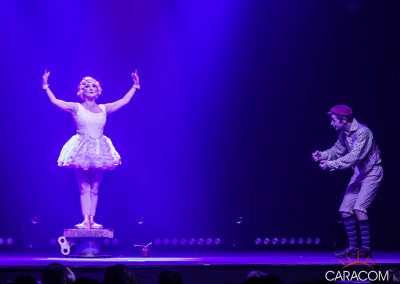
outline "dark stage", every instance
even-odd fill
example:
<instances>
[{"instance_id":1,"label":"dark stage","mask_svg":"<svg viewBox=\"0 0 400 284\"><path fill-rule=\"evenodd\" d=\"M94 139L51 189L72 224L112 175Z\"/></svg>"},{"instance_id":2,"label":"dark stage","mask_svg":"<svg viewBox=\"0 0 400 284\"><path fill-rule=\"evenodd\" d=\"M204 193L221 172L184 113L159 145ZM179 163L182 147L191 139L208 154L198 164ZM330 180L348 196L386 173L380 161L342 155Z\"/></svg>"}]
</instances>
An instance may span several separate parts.
<instances>
[{"instance_id":1,"label":"dark stage","mask_svg":"<svg viewBox=\"0 0 400 284\"><path fill-rule=\"evenodd\" d=\"M78 276L87 276L101 280L106 267L119 263L132 266L141 284L156 283L159 272L167 269L182 272L184 283L242 283L250 271L258 270L275 274L288 284L325 278L328 270L337 276L354 271L388 271L400 280L400 236L396 228L399 222L400 100L400 0L233 1L229 0L169 1L16 1L0 1L0 77L2 81L0 106L1 148L0 185L0 283L9 283L21 274L32 274L39 280L46 265L55 262L69 266ZM55 248L64 228L77 228L66 238L105 237L101 258L75 258ZM373 252L373 259L337 259L332 251L348 246L353 250L357 247ZM151 243L149 258L142 258L138 245ZM103 226L116 233L99 234ZM79 251L86 248L77 240ZM89 231L84 237L80 229Z\"/></svg>"},{"instance_id":2,"label":"dark stage","mask_svg":"<svg viewBox=\"0 0 400 284\"><path fill-rule=\"evenodd\" d=\"M35 256L23 254L0 254L0 283L10 283L17 275L28 274L40 279L43 268L50 263L57 262L69 267L74 271L77 277L86 276L93 278L102 279L105 267L115 264L125 264L132 267L141 284L157 283L158 274L164 270L171 270L178 271L182 274L184 283L241 283L249 272L255 270L274 274L287 283L298 283L325 279L325 274L329 271L358 271L363 270L390 271L390 277L400 269L400 252L378 252L370 259L339 259L334 257L331 252L302 251L292 252L262 251L264 252L209 252L205 254L190 255L168 256L151 256L147 258L134 256L130 257L125 256L104 258L81 258L54 256ZM333 278L333 272L327 276Z\"/></svg>"}]
</instances>

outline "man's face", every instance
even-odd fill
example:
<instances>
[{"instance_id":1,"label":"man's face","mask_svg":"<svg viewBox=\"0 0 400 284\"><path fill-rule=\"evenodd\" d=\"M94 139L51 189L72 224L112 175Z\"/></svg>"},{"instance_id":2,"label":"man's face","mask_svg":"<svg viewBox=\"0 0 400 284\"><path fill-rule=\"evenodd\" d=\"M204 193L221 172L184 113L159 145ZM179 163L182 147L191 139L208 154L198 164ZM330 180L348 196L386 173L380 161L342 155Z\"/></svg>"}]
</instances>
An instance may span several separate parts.
<instances>
[{"instance_id":1,"label":"man's face","mask_svg":"<svg viewBox=\"0 0 400 284\"><path fill-rule=\"evenodd\" d=\"M331 124L335 130L339 132L344 129L344 128L346 124L346 119L339 117L335 115L331 115Z\"/></svg>"}]
</instances>

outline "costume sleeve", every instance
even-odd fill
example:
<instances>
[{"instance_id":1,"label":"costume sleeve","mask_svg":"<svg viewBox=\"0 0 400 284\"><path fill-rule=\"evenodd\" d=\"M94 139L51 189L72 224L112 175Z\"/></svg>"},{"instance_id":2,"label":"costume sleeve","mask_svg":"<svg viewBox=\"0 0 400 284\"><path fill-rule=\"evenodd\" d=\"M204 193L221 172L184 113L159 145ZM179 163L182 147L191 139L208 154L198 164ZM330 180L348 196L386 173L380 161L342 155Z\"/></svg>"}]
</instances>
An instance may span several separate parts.
<instances>
[{"instance_id":1,"label":"costume sleeve","mask_svg":"<svg viewBox=\"0 0 400 284\"><path fill-rule=\"evenodd\" d=\"M329 161L334 160L344 155L345 154L347 150L345 145L340 141L340 137L336 142L333 147L325 151L321 152L321 159L323 160L327 160Z\"/></svg>"},{"instance_id":2,"label":"costume sleeve","mask_svg":"<svg viewBox=\"0 0 400 284\"><path fill-rule=\"evenodd\" d=\"M351 167L366 156L372 147L373 137L372 132L368 128L364 128L359 130L356 134L356 140L353 145L351 150L345 155L334 160L328 161L327 164L329 168L334 170L350 168Z\"/></svg>"}]
</instances>

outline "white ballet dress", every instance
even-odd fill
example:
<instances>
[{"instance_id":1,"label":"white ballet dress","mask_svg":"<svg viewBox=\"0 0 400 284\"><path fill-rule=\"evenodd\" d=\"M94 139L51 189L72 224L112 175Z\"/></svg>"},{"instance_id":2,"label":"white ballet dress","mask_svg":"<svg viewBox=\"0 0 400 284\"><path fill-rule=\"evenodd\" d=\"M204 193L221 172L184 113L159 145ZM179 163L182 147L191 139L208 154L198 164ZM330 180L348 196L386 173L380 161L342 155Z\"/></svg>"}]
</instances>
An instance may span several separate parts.
<instances>
[{"instance_id":1,"label":"white ballet dress","mask_svg":"<svg viewBox=\"0 0 400 284\"><path fill-rule=\"evenodd\" d=\"M121 158L109 138L103 135L103 130L106 123L107 113L104 105L98 105L102 112L96 113L92 112L83 107L80 103L77 103L77 112L72 114L76 125L77 134L73 136L66 142L61 151L58 161L58 166L62 167L75 168L86 170L93 169L111 170L121 164Z\"/></svg>"}]
</instances>

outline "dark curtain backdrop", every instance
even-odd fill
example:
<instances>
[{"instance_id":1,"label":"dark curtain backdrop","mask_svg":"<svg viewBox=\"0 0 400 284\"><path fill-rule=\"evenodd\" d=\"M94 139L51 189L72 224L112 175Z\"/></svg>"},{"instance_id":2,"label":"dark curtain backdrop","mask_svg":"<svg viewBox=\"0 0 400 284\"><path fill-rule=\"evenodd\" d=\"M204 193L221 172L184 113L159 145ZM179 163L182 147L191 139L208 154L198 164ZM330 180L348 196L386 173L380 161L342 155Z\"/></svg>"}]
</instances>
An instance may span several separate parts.
<instances>
[{"instance_id":1,"label":"dark curtain backdrop","mask_svg":"<svg viewBox=\"0 0 400 284\"><path fill-rule=\"evenodd\" d=\"M208 1L25 1L1 1L0 7L1 137L2 160L0 175L0 234L24 238L25 228L33 217L38 217L45 238L58 237L64 228L72 226L81 219L77 184L72 170L57 168L56 161L62 146L75 132L72 118L51 105L41 87L41 76L45 68L51 70L50 87L59 99L77 102L76 87L83 76L90 75L99 80L103 88L101 103L119 100L131 86L130 72L138 68L142 86L128 106L109 116L105 134L110 137L123 159L122 167L106 174L101 188L97 220L114 229L117 236L130 242L136 236L138 219L143 221L150 237L215 236L234 238L239 235L251 241L257 236L320 237L328 248L336 242L338 207L351 171L325 173L312 163L310 153L316 149L326 149L336 141L337 136L325 112L333 105L343 103L352 105L357 119L371 128L382 151L385 170L384 183L370 211L375 248L400 249L396 231L399 197L397 174L400 155L399 127L400 35L399 4L395 1L351 0L311 1ZM241 218L242 224L235 229L236 221Z\"/></svg>"}]
</instances>

